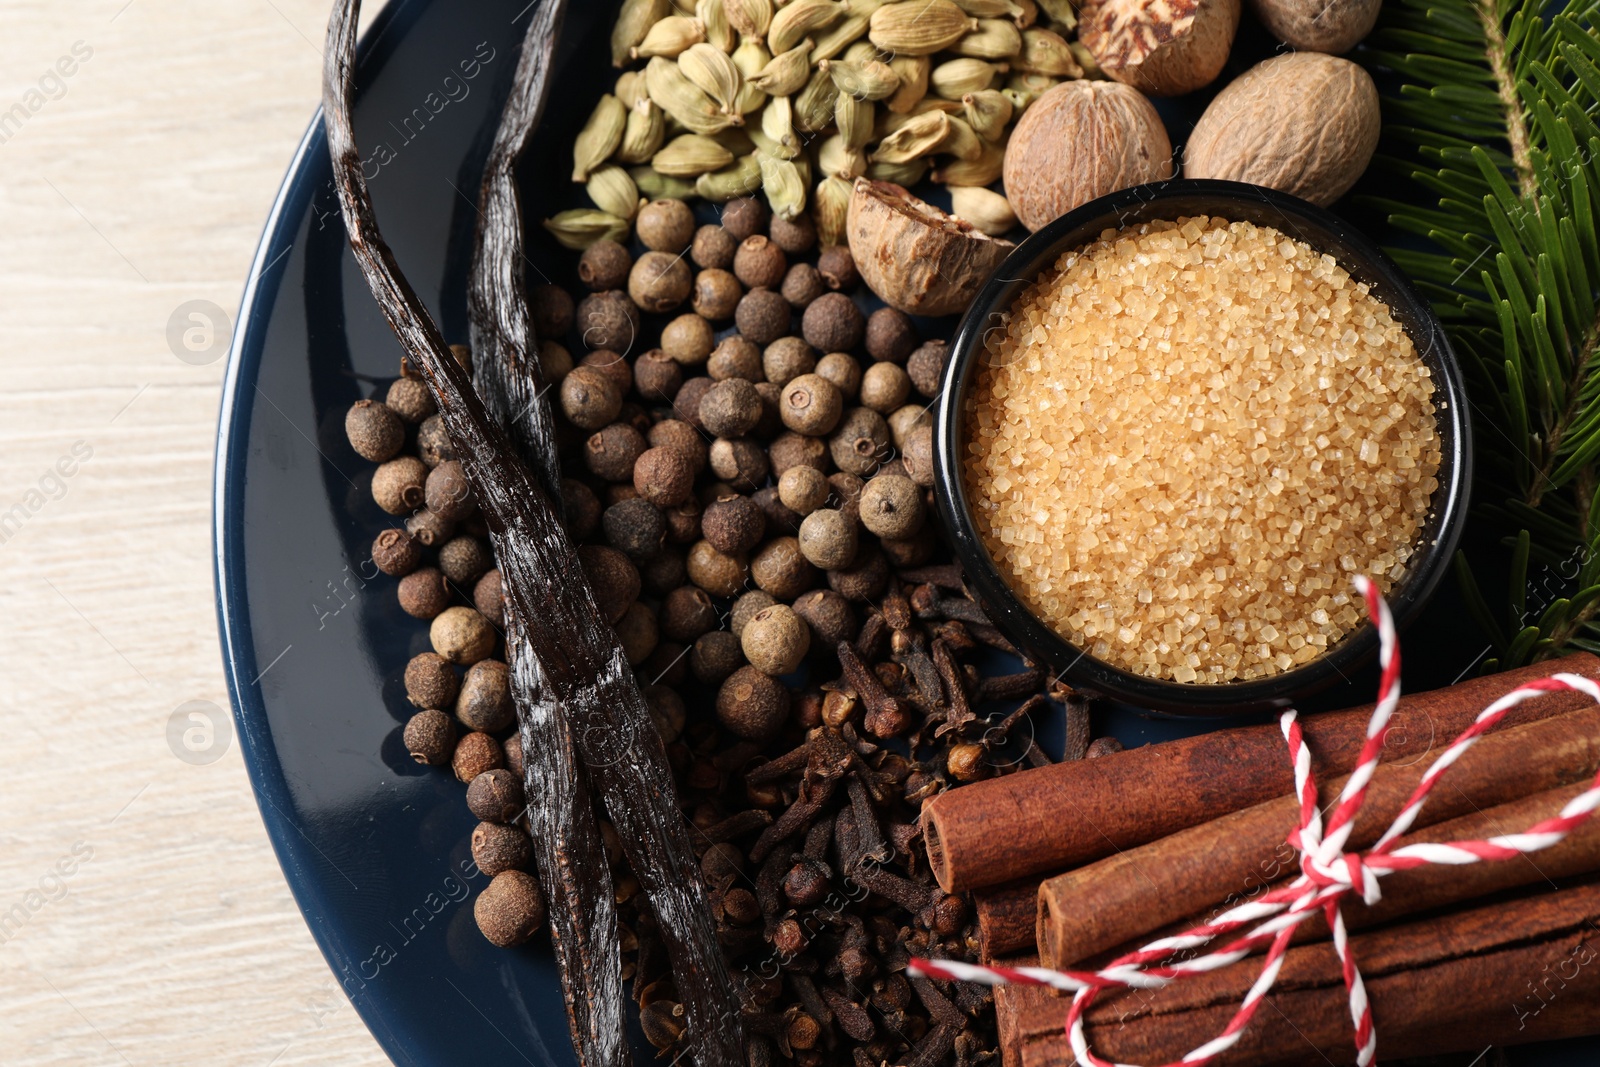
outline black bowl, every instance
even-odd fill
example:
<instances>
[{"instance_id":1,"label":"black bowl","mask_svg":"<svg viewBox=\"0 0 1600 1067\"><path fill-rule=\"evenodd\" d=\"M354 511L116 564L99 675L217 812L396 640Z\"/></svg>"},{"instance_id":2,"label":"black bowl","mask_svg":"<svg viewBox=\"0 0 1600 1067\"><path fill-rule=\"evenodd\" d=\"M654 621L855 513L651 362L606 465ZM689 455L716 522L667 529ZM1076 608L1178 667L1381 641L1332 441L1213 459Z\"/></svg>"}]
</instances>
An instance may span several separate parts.
<instances>
[{"instance_id":1,"label":"black bowl","mask_svg":"<svg viewBox=\"0 0 1600 1067\"><path fill-rule=\"evenodd\" d=\"M938 509L973 591L998 625L1023 649L1079 687L1148 708L1190 715L1212 715L1282 707L1344 678L1370 658L1378 647L1375 627L1366 623L1317 659L1279 675L1235 683L1185 684L1133 674L1100 660L1071 644L1026 608L996 566L973 523L961 467L965 441L964 404L973 369L986 351L984 337L1020 294L1063 253L1096 240L1102 231L1159 219L1206 215L1270 226L1336 258L1356 280L1368 283L1409 335L1434 378L1443 457L1430 512L1418 537L1424 549L1413 558L1408 574L1389 592L1389 603L1398 625L1414 618L1450 565L1465 519L1473 458L1466 396L1458 364L1438 320L1395 265L1378 247L1338 217L1298 198L1253 185L1215 180L1177 180L1129 188L1093 201L1061 217L1021 243L978 294L953 337L935 428L935 472Z\"/></svg>"}]
</instances>

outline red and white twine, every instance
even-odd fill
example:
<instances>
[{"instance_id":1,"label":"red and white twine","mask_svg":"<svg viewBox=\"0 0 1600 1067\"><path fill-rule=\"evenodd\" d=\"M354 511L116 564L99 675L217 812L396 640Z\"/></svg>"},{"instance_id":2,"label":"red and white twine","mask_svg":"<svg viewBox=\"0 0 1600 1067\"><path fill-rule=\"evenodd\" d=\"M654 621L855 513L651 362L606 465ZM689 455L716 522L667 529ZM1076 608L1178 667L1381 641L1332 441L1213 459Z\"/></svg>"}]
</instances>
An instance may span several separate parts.
<instances>
[{"instance_id":1,"label":"red and white twine","mask_svg":"<svg viewBox=\"0 0 1600 1067\"><path fill-rule=\"evenodd\" d=\"M1121 1067L1095 1055L1087 1046L1082 1015L1102 989L1156 989L1183 978L1229 966L1267 945L1261 972L1220 1034L1167 1067L1204 1065L1235 1044L1275 982L1295 927L1320 911L1326 917L1347 989L1360 1067L1375 1061L1376 1035L1364 985L1350 946L1338 902L1353 891L1370 905L1380 899L1380 879L1391 873L1430 864L1458 865L1503 860L1548 848L1562 840L1600 806L1600 775L1555 816L1539 822L1522 833L1475 840L1393 846L1412 825L1434 784L1458 758L1518 704L1547 692L1578 691L1600 703L1600 684L1582 676L1560 673L1523 686L1495 701L1434 761L1387 831L1365 852L1343 851L1378 765L1400 693L1400 650L1388 608L1373 583L1359 575L1354 582L1379 630L1381 676L1378 699L1361 754L1324 827L1308 751L1293 709L1280 719L1294 767L1301 819L1287 839L1300 853L1301 873L1293 882L1178 935L1158 939L1096 971L1057 971L1044 968L983 967L956 961L912 960L909 973L935 979L984 983L1042 985L1075 993L1066 1018L1066 1032L1079 1063L1096 1067ZM1206 954L1165 962L1253 924L1254 928Z\"/></svg>"}]
</instances>

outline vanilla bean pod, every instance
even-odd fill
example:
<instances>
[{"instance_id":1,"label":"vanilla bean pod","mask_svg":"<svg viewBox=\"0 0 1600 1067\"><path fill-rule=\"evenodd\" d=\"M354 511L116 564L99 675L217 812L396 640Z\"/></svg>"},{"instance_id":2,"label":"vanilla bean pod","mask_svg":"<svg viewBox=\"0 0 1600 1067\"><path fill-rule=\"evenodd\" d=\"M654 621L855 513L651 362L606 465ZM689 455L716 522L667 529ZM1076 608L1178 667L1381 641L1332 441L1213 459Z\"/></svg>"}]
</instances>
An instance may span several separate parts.
<instances>
[{"instance_id":1,"label":"vanilla bean pod","mask_svg":"<svg viewBox=\"0 0 1600 1067\"><path fill-rule=\"evenodd\" d=\"M614 631L603 620L550 498L491 419L425 306L407 281L378 230L351 119L358 0L342 0L334 6L327 38L324 96L325 125L336 186L355 259L396 335L423 375L482 508L499 564L508 602L521 619L540 621L522 632L568 712L579 750L601 790L634 872L653 906L686 1010L686 1039L699 1067L735 1067L744 1061L738 1005L716 936L705 884L676 801L665 750Z\"/></svg>"},{"instance_id":2,"label":"vanilla bean pod","mask_svg":"<svg viewBox=\"0 0 1600 1067\"><path fill-rule=\"evenodd\" d=\"M506 649L522 747L530 834L549 912L552 944L559 966L574 1048L584 1067L622 1063L628 1055L620 944L614 889L595 812L564 710L525 637L527 623L513 606L507 606ZM480 193L477 241L469 284L469 307L476 387L492 417L513 442L523 462L536 472L551 500L560 500L553 422L541 388L524 287L521 210L513 169L542 113L552 54L567 0L546 0L530 20L512 87L486 166Z\"/></svg>"}]
</instances>

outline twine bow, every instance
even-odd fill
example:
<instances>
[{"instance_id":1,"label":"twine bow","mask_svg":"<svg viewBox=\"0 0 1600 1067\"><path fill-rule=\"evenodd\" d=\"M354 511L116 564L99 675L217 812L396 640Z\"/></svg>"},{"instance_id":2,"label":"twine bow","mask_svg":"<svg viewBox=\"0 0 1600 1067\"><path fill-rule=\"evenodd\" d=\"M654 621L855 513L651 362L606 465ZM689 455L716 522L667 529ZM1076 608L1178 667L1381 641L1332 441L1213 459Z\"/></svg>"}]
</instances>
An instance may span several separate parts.
<instances>
[{"instance_id":1,"label":"twine bow","mask_svg":"<svg viewBox=\"0 0 1600 1067\"><path fill-rule=\"evenodd\" d=\"M1443 843L1415 843L1396 848L1394 843L1410 829L1437 780L1485 733L1495 727L1514 706L1542 694L1575 690L1600 703L1600 685L1582 676L1560 673L1527 684L1491 703L1432 764L1383 836L1366 852L1343 851L1379 762L1400 694L1400 649L1387 605L1369 579L1358 575L1354 583L1379 631L1381 676L1378 697L1358 764L1349 777L1324 828L1311 763L1295 710L1285 711L1280 720L1294 768L1300 822L1287 838L1299 853L1301 874L1292 882L1177 935L1158 939L1096 971L1057 971L1044 968L983 967L956 961L912 960L908 973L943 980L1041 985L1075 993L1066 1020L1067 1036L1079 1063L1096 1067L1123 1067L1094 1055L1084 1035L1083 1015L1098 994L1105 989L1156 989L1180 979L1231 965L1268 946L1260 973L1226 1027L1217 1036L1166 1067L1199 1067L1235 1045L1276 980L1295 928L1320 911L1326 918L1347 989L1359 1067L1374 1062L1377 1038L1364 985L1347 937L1339 901L1352 892L1370 905L1381 899L1380 879L1394 872L1431 864L1459 865L1502 860L1552 847L1588 818L1600 804L1600 774L1557 814L1518 834ZM1203 955L1173 958L1253 925L1246 933Z\"/></svg>"}]
</instances>

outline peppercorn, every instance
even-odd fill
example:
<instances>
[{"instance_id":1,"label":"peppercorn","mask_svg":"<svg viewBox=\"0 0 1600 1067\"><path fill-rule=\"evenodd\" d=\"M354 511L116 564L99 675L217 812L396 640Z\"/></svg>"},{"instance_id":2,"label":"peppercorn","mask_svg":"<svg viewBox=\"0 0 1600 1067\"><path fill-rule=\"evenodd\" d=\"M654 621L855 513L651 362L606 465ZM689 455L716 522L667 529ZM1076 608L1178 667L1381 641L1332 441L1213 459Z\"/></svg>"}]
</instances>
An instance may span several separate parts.
<instances>
[{"instance_id":1,"label":"peppercorn","mask_svg":"<svg viewBox=\"0 0 1600 1067\"><path fill-rule=\"evenodd\" d=\"M725 227L714 224L707 224L699 227L692 242L690 255L696 265L704 269L714 269L725 270L731 267L739 241Z\"/></svg>"},{"instance_id":2,"label":"peppercorn","mask_svg":"<svg viewBox=\"0 0 1600 1067\"><path fill-rule=\"evenodd\" d=\"M718 692L716 707L718 719L728 731L741 738L758 741L771 737L781 729L788 716L790 701L788 690L779 682L750 665L738 669L723 683Z\"/></svg>"},{"instance_id":3,"label":"peppercorn","mask_svg":"<svg viewBox=\"0 0 1600 1067\"><path fill-rule=\"evenodd\" d=\"M695 475L704 470L708 461L706 442L697 429L685 421L674 419L663 419L648 430L648 443L653 448L666 448L676 452L688 460Z\"/></svg>"},{"instance_id":4,"label":"peppercorn","mask_svg":"<svg viewBox=\"0 0 1600 1067\"><path fill-rule=\"evenodd\" d=\"M486 771L477 776L469 783L466 796L468 808L474 816L486 822L508 824L514 822L528 806L522 785L508 769L499 768Z\"/></svg>"},{"instance_id":5,"label":"peppercorn","mask_svg":"<svg viewBox=\"0 0 1600 1067\"><path fill-rule=\"evenodd\" d=\"M471 852L474 863L482 873L492 878L502 872L524 868L532 861L532 842L527 832L516 826L508 826L485 821L478 824L471 837Z\"/></svg>"},{"instance_id":6,"label":"peppercorn","mask_svg":"<svg viewBox=\"0 0 1600 1067\"><path fill-rule=\"evenodd\" d=\"M446 609L434 618L430 627L430 640L435 651L444 658L459 665L470 665L487 657L494 651L497 633L484 617L474 609L463 606L453 606Z\"/></svg>"},{"instance_id":7,"label":"peppercorn","mask_svg":"<svg viewBox=\"0 0 1600 1067\"><path fill-rule=\"evenodd\" d=\"M403 377L392 382L386 394L384 405L405 424L417 425L437 411L431 394L423 382Z\"/></svg>"},{"instance_id":8,"label":"peppercorn","mask_svg":"<svg viewBox=\"0 0 1600 1067\"><path fill-rule=\"evenodd\" d=\"M748 497L735 494L721 495L704 509L701 523L703 535L719 552L737 555L754 549L760 542L765 533L766 521L761 509Z\"/></svg>"},{"instance_id":9,"label":"peppercorn","mask_svg":"<svg viewBox=\"0 0 1600 1067\"><path fill-rule=\"evenodd\" d=\"M636 600L623 614L614 627L628 663L635 666L644 661L655 649L660 639L659 626L655 612L642 602Z\"/></svg>"},{"instance_id":10,"label":"peppercorn","mask_svg":"<svg viewBox=\"0 0 1600 1067\"><path fill-rule=\"evenodd\" d=\"M813 372L816 366L816 354L802 338L787 336L778 339L767 345L762 354L763 373L766 380L782 388L795 378Z\"/></svg>"},{"instance_id":11,"label":"peppercorn","mask_svg":"<svg viewBox=\"0 0 1600 1067\"><path fill-rule=\"evenodd\" d=\"M688 297L692 284L692 273L687 263L675 255L658 251L647 251L637 260L630 271L627 290L629 296L639 309L652 313L664 313L676 308Z\"/></svg>"},{"instance_id":12,"label":"peppercorn","mask_svg":"<svg viewBox=\"0 0 1600 1067\"><path fill-rule=\"evenodd\" d=\"M540 381L545 384L557 384L569 373L575 364L569 351L563 344L550 340L539 341L537 353Z\"/></svg>"},{"instance_id":13,"label":"peppercorn","mask_svg":"<svg viewBox=\"0 0 1600 1067\"><path fill-rule=\"evenodd\" d=\"M766 516L768 530L797 532L802 518L783 504L779 496L776 486L768 486L751 495L752 499L763 511Z\"/></svg>"},{"instance_id":14,"label":"peppercorn","mask_svg":"<svg viewBox=\"0 0 1600 1067\"><path fill-rule=\"evenodd\" d=\"M645 450L636 461L633 471L633 485L640 496L661 508L671 508L688 500L692 493L695 472L691 461L678 448L657 446Z\"/></svg>"},{"instance_id":15,"label":"peppercorn","mask_svg":"<svg viewBox=\"0 0 1600 1067\"><path fill-rule=\"evenodd\" d=\"M770 289L754 288L745 293L740 299L735 312L735 324L741 335L756 345L767 345L787 335L790 329L791 309L780 294Z\"/></svg>"},{"instance_id":16,"label":"peppercorn","mask_svg":"<svg viewBox=\"0 0 1600 1067\"><path fill-rule=\"evenodd\" d=\"M681 644L663 640L641 666L638 675L641 679L650 679L657 683L668 686L678 686L687 681L688 673L686 650Z\"/></svg>"},{"instance_id":17,"label":"peppercorn","mask_svg":"<svg viewBox=\"0 0 1600 1067\"><path fill-rule=\"evenodd\" d=\"M690 649L690 667L697 680L706 685L719 685L735 671L745 664L739 638L727 630L714 630L700 636Z\"/></svg>"},{"instance_id":18,"label":"peppercorn","mask_svg":"<svg viewBox=\"0 0 1600 1067\"><path fill-rule=\"evenodd\" d=\"M710 445L709 462L713 473L737 489L743 491L752 491L766 479L769 469L766 451L757 442L747 438L730 439L720 437Z\"/></svg>"},{"instance_id":19,"label":"peppercorn","mask_svg":"<svg viewBox=\"0 0 1600 1067\"><path fill-rule=\"evenodd\" d=\"M635 231L640 242L650 250L678 255L688 248L695 235L695 225L692 211L684 201L676 199L658 199L640 207L635 222Z\"/></svg>"},{"instance_id":20,"label":"peppercorn","mask_svg":"<svg viewBox=\"0 0 1600 1067\"><path fill-rule=\"evenodd\" d=\"M1089 744L1086 750L1086 758L1099 758L1121 752L1124 746L1117 738L1108 735L1096 739Z\"/></svg>"},{"instance_id":21,"label":"peppercorn","mask_svg":"<svg viewBox=\"0 0 1600 1067\"><path fill-rule=\"evenodd\" d=\"M665 540L665 521L660 510L642 497L616 503L605 511L602 521L605 538L609 545L636 560L648 560L661 551Z\"/></svg>"},{"instance_id":22,"label":"peppercorn","mask_svg":"<svg viewBox=\"0 0 1600 1067\"><path fill-rule=\"evenodd\" d=\"M683 383L683 371L681 366L660 348L648 350L636 362L633 369L635 384L639 394L647 400L660 400L670 402L676 395Z\"/></svg>"},{"instance_id":23,"label":"peppercorn","mask_svg":"<svg viewBox=\"0 0 1600 1067\"><path fill-rule=\"evenodd\" d=\"M499 742L487 733L479 732L470 732L461 737L455 748L452 760L452 767L457 779L463 783L469 783L481 773L505 766L503 749Z\"/></svg>"},{"instance_id":24,"label":"peppercorn","mask_svg":"<svg viewBox=\"0 0 1600 1067\"><path fill-rule=\"evenodd\" d=\"M503 628L505 622L504 597L500 571L496 567L483 574L474 585L472 596L475 608L498 628Z\"/></svg>"},{"instance_id":25,"label":"peppercorn","mask_svg":"<svg viewBox=\"0 0 1600 1067\"><path fill-rule=\"evenodd\" d=\"M449 541L441 547L439 554L439 568L451 582L461 586L471 585L493 565L493 557L487 544L475 537L459 536Z\"/></svg>"},{"instance_id":26,"label":"peppercorn","mask_svg":"<svg viewBox=\"0 0 1600 1067\"><path fill-rule=\"evenodd\" d=\"M674 689L663 685L653 684L646 687L643 693L652 722L665 743L672 744L681 736L687 717L686 709L682 699Z\"/></svg>"},{"instance_id":27,"label":"peppercorn","mask_svg":"<svg viewBox=\"0 0 1600 1067\"><path fill-rule=\"evenodd\" d=\"M426 709L412 716L403 730L402 739L408 753L417 763L429 766L441 766L449 762L455 749L456 735L454 723L448 715L438 709Z\"/></svg>"},{"instance_id":28,"label":"peppercorn","mask_svg":"<svg viewBox=\"0 0 1600 1067\"><path fill-rule=\"evenodd\" d=\"M449 606L450 591L443 575L437 568L428 567L416 570L401 579L397 591L400 605L407 614L420 619L435 619Z\"/></svg>"},{"instance_id":29,"label":"peppercorn","mask_svg":"<svg viewBox=\"0 0 1600 1067\"><path fill-rule=\"evenodd\" d=\"M405 429L401 418L385 404L376 400L366 399L357 401L348 411L345 420L345 430L351 446L362 458L379 463L393 458L405 444Z\"/></svg>"},{"instance_id":30,"label":"peppercorn","mask_svg":"<svg viewBox=\"0 0 1600 1067\"><path fill-rule=\"evenodd\" d=\"M402 456L383 463L373 472L371 491L375 502L387 513L397 515L406 514L425 503L424 485L429 470L421 461L412 456Z\"/></svg>"},{"instance_id":31,"label":"peppercorn","mask_svg":"<svg viewBox=\"0 0 1600 1067\"><path fill-rule=\"evenodd\" d=\"M660 598L687 581L685 552L675 549L663 549L639 565L643 592Z\"/></svg>"},{"instance_id":32,"label":"peppercorn","mask_svg":"<svg viewBox=\"0 0 1600 1067\"><path fill-rule=\"evenodd\" d=\"M857 524L838 510L822 508L809 513L800 526L798 538L801 550L809 562L825 571L847 568L854 558L858 547Z\"/></svg>"},{"instance_id":33,"label":"peppercorn","mask_svg":"<svg viewBox=\"0 0 1600 1067\"><path fill-rule=\"evenodd\" d=\"M574 541L586 540L595 530L601 519L602 507L594 492L581 482L571 478L563 478L561 484L562 508L568 533Z\"/></svg>"},{"instance_id":34,"label":"peppercorn","mask_svg":"<svg viewBox=\"0 0 1600 1067\"><path fill-rule=\"evenodd\" d=\"M770 215L767 205L763 200L752 197L739 197L727 202L722 211L721 224L735 239L742 242L752 236L766 231Z\"/></svg>"},{"instance_id":35,"label":"peppercorn","mask_svg":"<svg viewBox=\"0 0 1600 1067\"><path fill-rule=\"evenodd\" d=\"M456 717L470 729L492 733L500 732L513 724L515 712L510 689L509 667L500 660L485 659L471 665L461 683L459 695L455 703Z\"/></svg>"},{"instance_id":36,"label":"peppercorn","mask_svg":"<svg viewBox=\"0 0 1600 1067\"><path fill-rule=\"evenodd\" d=\"M791 601L816 584L817 572L801 551L798 539L792 536L773 538L751 561L750 570L751 576L758 586L781 601Z\"/></svg>"},{"instance_id":37,"label":"peppercorn","mask_svg":"<svg viewBox=\"0 0 1600 1067\"><path fill-rule=\"evenodd\" d=\"M639 334L641 322L639 306L625 293L617 289L587 295L578 305L575 318L575 324L585 346L592 349L601 348L624 353L628 352Z\"/></svg>"},{"instance_id":38,"label":"peppercorn","mask_svg":"<svg viewBox=\"0 0 1600 1067\"><path fill-rule=\"evenodd\" d=\"M374 541L371 551L372 561L379 571L392 577L402 577L412 572L421 562L421 546L406 531L391 528L382 531Z\"/></svg>"},{"instance_id":39,"label":"peppercorn","mask_svg":"<svg viewBox=\"0 0 1600 1067\"><path fill-rule=\"evenodd\" d=\"M803 213L790 220L775 216L769 226L769 237L787 254L793 256L809 252L815 245L817 235L812 217L808 214Z\"/></svg>"},{"instance_id":40,"label":"peppercorn","mask_svg":"<svg viewBox=\"0 0 1600 1067\"><path fill-rule=\"evenodd\" d=\"M857 631L855 615L845 598L832 590L813 590L797 598L792 606L795 614L804 621L811 631L813 647L829 650L836 649L840 641L854 641Z\"/></svg>"},{"instance_id":41,"label":"peppercorn","mask_svg":"<svg viewBox=\"0 0 1600 1067\"><path fill-rule=\"evenodd\" d=\"M860 520L868 531L884 539L903 540L911 537L921 529L925 516L921 492L911 479L902 475L881 475L868 481L863 490L860 501Z\"/></svg>"},{"instance_id":42,"label":"peppercorn","mask_svg":"<svg viewBox=\"0 0 1600 1067\"><path fill-rule=\"evenodd\" d=\"M417 441L418 455L422 462L431 469L443 463L457 458L453 445L443 424L442 416L433 415L423 421L418 430Z\"/></svg>"},{"instance_id":43,"label":"peppercorn","mask_svg":"<svg viewBox=\"0 0 1600 1067\"><path fill-rule=\"evenodd\" d=\"M810 631L792 608L783 604L775 604L757 613L745 626L740 638L741 648L746 659L758 670L774 676L787 674L797 669L809 649Z\"/></svg>"},{"instance_id":44,"label":"peppercorn","mask_svg":"<svg viewBox=\"0 0 1600 1067\"><path fill-rule=\"evenodd\" d=\"M860 602L869 602L881 596L888 582L889 575L888 564L882 552L876 546L868 545L860 549L854 563L846 569L827 572L828 586L848 600Z\"/></svg>"},{"instance_id":45,"label":"peppercorn","mask_svg":"<svg viewBox=\"0 0 1600 1067\"><path fill-rule=\"evenodd\" d=\"M522 870L507 870L495 876L474 904L474 917L485 938L497 947L512 947L531 941L543 927L546 919L546 909L542 892L533 876Z\"/></svg>"},{"instance_id":46,"label":"peppercorn","mask_svg":"<svg viewBox=\"0 0 1600 1067\"><path fill-rule=\"evenodd\" d=\"M418 708L440 710L452 707L458 693L460 682L458 675L448 661L435 653L425 652L412 658L407 664L404 674L404 683L408 700Z\"/></svg>"},{"instance_id":47,"label":"peppercorn","mask_svg":"<svg viewBox=\"0 0 1600 1067\"><path fill-rule=\"evenodd\" d=\"M592 292L621 289L625 284L632 265L632 256L622 244L608 239L602 239L589 246L579 258L578 273L581 282Z\"/></svg>"},{"instance_id":48,"label":"peppercorn","mask_svg":"<svg viewBox=\"0 0 1600 1067\"><path fill-rule=\"evenodd\" d=\"M843 406L839 391L831 382L819 375L813 373L798 375L782 387L780 402L780 414L784 425L794 432L810 436L823 436L832 431L839 421Z\"/></svg>"},{"instance_id":49,"label":"peppercorn","mask_svg":"<svg viewBox=\"0 0 1600 1067\"><path fill-rule=\"evenodd\" d=\"M615 549L596 545L583 545L576 549L578 560L593 592L596 603L608 623L614 624L639 595L641 584L637 569L627 557Z\"/></svg>"},{"instance_id":50,"label":"peppercorn","mask_svg":"<svg viewBox=\"0 0 1600 1067\"><path fill-rule=\"evenodd\" d=\"M709 321L700 314L686 313L675 318L663 328L660 341L661 349L674 360L685 366L695 366L705 363L715 344L714 331Z\"/></svg>"},{"instance_id":51,"label":"peppercorn","mask_svg":"<svg viewBox=\"0 0 1600 1067\"><path fill-rule=\"evenodd\" d=\"M861 343L864 329L864 322L861 313L849 296L842 293L827 293L812 302L805 310L802 317L802 333L807 343L824 352L850 351Z\"/></svg>"},{"instance_id":52,"label":"peppercorn","mask_svg":"<svg viewBox=\"0 0 1600 1067\"><path fill-rule=\"evenodd\" d=\"M687 423L696 430L703 429L699 423L699 404L703 397L716 382L707 376L687 378L673 399L672 408L677 419Z\"/></svg>"},{"instance_id":53,"label":"peppercorn","mask_svg":"<svg viewBox=\"0 0 1600 1067\"><path fill-rule=\"evenodd\" d=\"M842 245L824 247L819 255L817 266L819 272L830 289L837 291L850 291L855 289L860 281L860 276L848 246Z\"/></svg>"},{"instance_id":54,"label":"peppercorn","mask_svg":"<svg viewBox=\"0 0 1600 1067\"><path fill-rule=\"evenodd\" d=\"M886 415L896 410L904 404L910 392L910 380L905 370L895 363L881 362L868 367L862 377L860 392L860 404Z\"/></svg>"},{"instance_id":55,"label":"peppercorn","mask_svg":"<svg viewBox=\"0 0 1600 1067\"><path fill-rule=\"evenodd\" d=\"M602 371L591 367L579 366L562 380L559 389L561 407L568 420L582 429L597 430L616 419L621 409L623 396L615 381Z\"/></svg>"},{"instance_id":56,"label":"peppercorn","mask_svg":"<svg viewBox=\"0 0 1600 1067\"><path fill-rule=\"evenodd\" d=\"M835 465L841 471L859 476L868 476L889 456L890 438L889 429L882 415L868 408L858 407L847 412L829 440L830 452Z\"/></svg>"},{"instance_id":57,"label":"peppercorn","mask_svg":"<svg viewBox=\"0 0 1600 1067\"><path fill-rule=\"evenodd\" d=\"M744 585L748 568L744 556L721 553L706 540L700 540L691 547L686 562L687 575L694 584L713 596L730 597L737 595Z\"/></svg>"},{"instance_id":58,"label":"peppercorn","mask_svg":"<svg viewBox=\"0 0 1600 1067\"><path fill-rule=\"evenodd\" d=\"M697 501L691 500L664 511L668 540L675 544L687 544L699 539L701 527L701 509Z\"/></svg>"}]
</instances>

